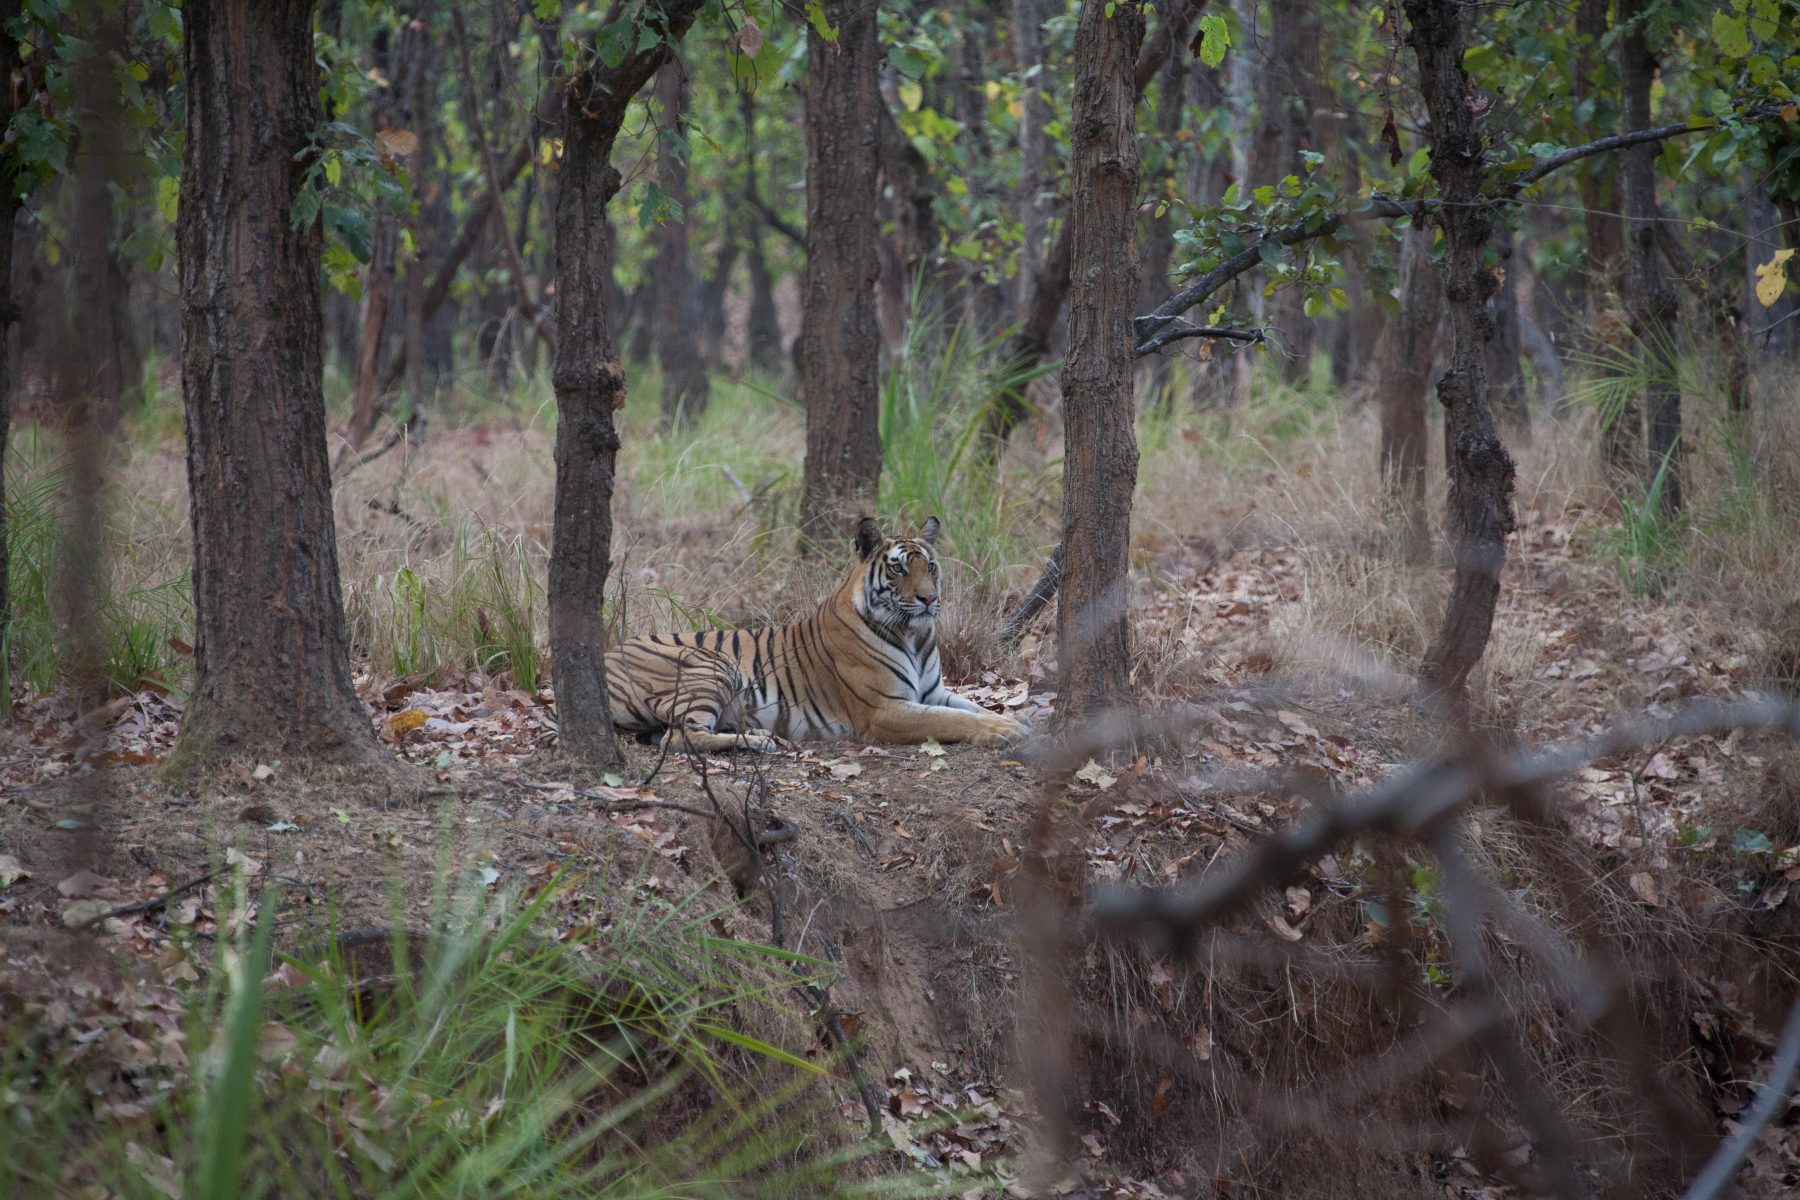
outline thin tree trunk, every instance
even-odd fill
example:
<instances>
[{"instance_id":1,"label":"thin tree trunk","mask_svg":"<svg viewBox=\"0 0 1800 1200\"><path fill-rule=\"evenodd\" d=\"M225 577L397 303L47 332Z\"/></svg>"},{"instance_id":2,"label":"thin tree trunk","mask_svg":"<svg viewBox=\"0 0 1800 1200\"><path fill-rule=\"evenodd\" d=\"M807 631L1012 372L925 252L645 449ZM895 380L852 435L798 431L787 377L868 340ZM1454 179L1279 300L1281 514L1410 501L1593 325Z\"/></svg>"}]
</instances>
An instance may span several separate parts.
<instances>
[{"instance_id":1,"label":"thin tree trunk","mask_svg":"<svg viewBox=\"0 0 1800 1200\"><path fill-rule=\"evenodd\" d=\"M1655 181L1657 145L1647 143L1625 149L1622 174L1628 265L1628 304L1632 333L1648 379L1644 397L1648 438L1647 483L1653 486L1661 473L1657 495L1661 512L1674 513L1683 506L1680 458L1681 408L1673 341L1680 304L1662 267L1656 238L1657 212ZM1621 94L1624 124L1631 129L1648 128L1650 123L1650 91L1656 72L1656 60L1645 42L1641 3L1623 0L1619 11L1620 25L1627 27L1619 43Z\"/></svg>"},{"instance_id":2,"label":"thin tree trunk","mask_svg":"<svg viewBox=\"0 0 1800 1200\"><path fill-rule=\"evenodd\" d=\"M1800 351L1800 298L1787 288L1773 306L1765 308L1755 298L1756 268L1768 262L1777 251L1800 242L1800 229L1794 229L1784 238L1781 213L1771 194L1768 169L1745 168L1743 175L1744 217L1746 239L1743 272L1742 310L1749 313L1749 347L1757 362L1765 364L1791 363Z\"/></svg>"},{"instance_id":3,"label":"thin tree trunk","mask_svg":"<svg viewBox=\"0 0 1800 1200\"><path fill-rule=\"evenodd\" d=\"M1250 153L1248 186L1276 184L1290 174L1305 174L1300 151L1316 149L1313 116L1323 99L1320 36L1320 5L1314 0L1270 0L1269 37L1263 44L1266 56L1261 66L1258 94L1258 128ZM1267 299L1266 321L1278 331L1283 353L1274 357L1283 375L1294 382L1308 377L1317 334L1315 322L1304 316L1300 289L1288 286Z\"/></svg>"},{"instance_id":4,"label":"thin tree trunk","mask_svg":"<svg viewBox=\"0 0 1800 1200\"><path fill-rule=\"evenodd\" d=\"M807 411L801 525L803 550L834 534L848 535L849 522L873 510L881 466L878 396L879 333L875 288L878 265L875 221L880 105L877 76L881 60L877 38L877 5L870 0L826 0L826 19L839 30L835 46L810 28L806 112L808 218L801 354L802 389Z\"/></svg>"},{"instance_id":5,"label":"thin tree trunk","mask_svg":"<svg viewBox=\"0 0 1800 1200\"><path fill-rule=\"evenodd\" d=\"M1074 44L1077 67L1072 115L1073 171L1070 344L1062 375L1065 451L1063 518L1064 567L1057 621L1060 677L1056 722L1063 730L1133 703L1128 612L1130 523L1138 460L1134 426L1132 321L1138 297L1138 265L1135 251L1138 172L1134 71L1145 28L1143 11L1134 4L1083 0Z\"/></svg>"},{"instance_id":6,"label":"thin tree trunk","mask_svg":"<svg viewBox=\"0 0 1800 1200\"><path fill-rule=\"evenodd\" d=\"M1496 281L1482 259L1492 228L1484 192L1484 143L1468 100L1469 82L1464 66L1467 5L1456 0L1406 0L1408 39L1418 60L1421 89L1430 114L1431 167L1439 188L1438 222L1445 235L1444 278L1451 341L1449 365L1437 388L1445 414L1446 463L1449 479L1448 535L1454 558L1453 585L1442 628L1425 659L1422 673L1425 683L1450 696L1460 696L1489 641L1505 558L1505 540L1514 528L1512 502L1514 463L1497 435L1488 405L1484 357L1492 321L1485 309Z\"/></svg>"},{"instance_id":7,"label":"thin tree trunk","mask_svg":"<svg viewBox=\"0 0 1800 1200\"><path fill-rule=\"evenodd\" d=\"M73 281L70 336L80 343L84 367L76 421L96 421L101 429L113 430L120 421L128 395L135 395L141 371L126 305L129 290L123 266L113 247L114 212L112 184L125 155L125 127L116 87L108 86L103 68L81 70L83 120L75 149L80 165L75 178L72 232ZM109 58L124 54L124 15L117 5L88 4L84 14L89 27L89 53Z\"/></svg>"},{"instance_id":8,"label":"thin tree trunk","mask_svg":"<svg viewBox=\"0 0 1800 1200\"><path fill-rule=\"evenodd\" d=\"M605 292L612 266L602 217L622 181L609 159L629 102L662 66L701 8L703 0L663 0L643 14L646 29L662 36L610 68L597 61L569 82L566 137L555 214L558 336L553 381L558 407L554 454L556 471L552 547L549 563L548 600L552 663L562 753L585 763L606 764L618 758L607 700L601 608L610 566L611 504L619 440L612 413L625 402L626 380L606 327Z\"/></svg>"},{"instance_id":9,"label":"thin tree trunk","mask_svg":"<svg viewBox=\"0 0 1800 1200\"><path fill-rule=\"evenodd\" d=\"M784 357L784 344L774 292L773 278L764 249L760 192L757 174L760 140L758 136L756 94L753 88L745 87L739 91L740 112L744 127L745 203L751 211L745 224L746 256L750 282L749 309L747 319L747 350L750 364L765 373L774 374L781 370Z\"/></svg>"},{"instance_id":10,"label":"thin tree trunk","mask_svg":"<svg viewBox=\"0 0 1800 1200\"><path fill-rule=\"evenodd\" d=\"M1006 359L1019 373L1033 369L1047 357L1054 337L1056 321L1070 292L1071 232L1066 221L1042 264L1031 273L1023 322L1008 342ZM1187 33L1200 8L1199 0L1181 0L1166 14L1153 37L1143 44L1133 70L1134 101L1141 96L1171 53L1185 52ZM1023 386L1004 390L988 408L978 447L978 465L986 466L997 460L1008 436L1030 411Z\"/></svg>"},{"instance_id":11,"label":"thin tree trunk","mask_svg":"<svg viewBox=\"0 0 1800 1200\"><path fill-rule=\"evenodd\" d=\"M689 249L690 206L686 138L689 91L684 64L672 57L658 72L653 88L664 126L657 141L657 169L664 192L677 211L659 223L653 233L654 274L657 281L654 340L661 376L661 424L665 430L686 426L701 416L707 404L707 377L700 360L696 335L694 274Z\"/></svg>"},{"instance_id":12,"label":"thin tree trunk","mask_svg":"<svg viewBox=\"0 0 1800 1200\"><path fill-rule=\"evenodd\" d=\"M328 758L340 762L380 762L368 715L352 688L339 579L322 395L320 275L322 239L319 221L297 227L291 218L321 119L310 0L189 0L183 9L186 120L178 231L183 308L182 370L193 535L196 681L186 709L176 755L190 764L224 755Z\"/></svg>"},{"instance_id":13,"label":"thin tree trunk","mask_svg":"<svg viewBox=\"0 0 1800 1200\"><path fill-rule=\"evenodd\" d=\"M1583 253L1587 292L1587 308L1590 319L1616 302L1624 253L1624 233L1619 212L1619 166L1613 155L1601 155L1587 161L1578 168L1585 237ZM1577 108L1591 112L1586 131L1590 137L1602 137L1618 128L1618 109L1604 81L1607 61L1601 45L1609 30L1609 0L1578 0L1576 15L1577 47L1573 85Z\"/></svg>"},{"instance_id":14,"label":"thin tree trunk","mask_svg":"<svg viewBox=\"0 0 1800 1200\"><path fill-rule=\"evenodd\" d=\"M1433 237L1429 227L1414 224L1403 235L1399 264L1400 312L1386 324L1378 344L1376 384L1380 400L1380 460L1385 502L1390 524L1406 557L1417 560L1430 548L1426 500L1427 478L1427 400L1443 298L1442 282L1431 256Z\"/></svg>"},{"instance_id":15,"label":"thin tree trunk","mask_svg":"<svg viewBox=\"0 0 1800 1200\"><path fill-rule=\"evenodd\" d=\"M1491 409L1510 435L1524 435L1530 429L1530 411L1521 364L1522 344L1518 298L1518 280L1514 258L1515 241L1513 231L1503 220L1493 237L1499 263L1489 307L1494 329L1485 349Z\"/></svg>"},{"instance_id":16,"label":"thin tree trunk","mask_svg":"<svg viewBox=\"0 0 1800 1200\"><path fill-rule=\"evenodd\" d=\"M9 560L10 532L6 503L5 470L9 447L13 372L8 351L11 330L20 315L12 294L12 275L15 221L20 204L13 160L8 156L0 156L0 657L0 708L0 721L11 716L11 618ZM21 10L21 0L0 0L0 79L11 79L19 63L18 44L9 31ZM15 88L0 88L0 129L8 126L14 114Z\"/></svg>"},{"instance_id":17,"label":"thin tree trunk","mask_svg":"<svg viewBox=\"0 0 1800 1200\"><path fill-rule=\"evenodd\" d=\"M1187 66L1190 55L1183 49L1169 55L1160 74L1160 93L1157 100L1154 142L1146 147L1146 157L1157 166L1147 188L1142 245L1142 279L1139 302L1140 311L1149 312L1169 294L1174 245L1175 211L1172 207L1158 214L1156 208L1174 198L1180 164L1188 79ZM1170 407L1174 355L1158 354L1145 365L1149 403L1164 412Z\"/></svg>"},{"instance_id":18,"label":"thin tree trunk","mask_svg":"<svg viewBox=\"0 0 1800 1200\"><path fill-rule=\"evenodd\" d=\"M1026 287L1039 271L1047 252L1049 214L1044 195L1050 184L1047 166L1051 143L1046 129L1054 114L1048 92L1051 82L1046 59L1043 25L1047 15L1047 0L1012 0L1012 15L1017 69L1020 74L1023 91L1019 130L1020 157L1019 212L1023 233L1018 259L1018 280ZM1025 294L1019 297L1020 308L1028 306Z\"/></svg>"}]
</instances>

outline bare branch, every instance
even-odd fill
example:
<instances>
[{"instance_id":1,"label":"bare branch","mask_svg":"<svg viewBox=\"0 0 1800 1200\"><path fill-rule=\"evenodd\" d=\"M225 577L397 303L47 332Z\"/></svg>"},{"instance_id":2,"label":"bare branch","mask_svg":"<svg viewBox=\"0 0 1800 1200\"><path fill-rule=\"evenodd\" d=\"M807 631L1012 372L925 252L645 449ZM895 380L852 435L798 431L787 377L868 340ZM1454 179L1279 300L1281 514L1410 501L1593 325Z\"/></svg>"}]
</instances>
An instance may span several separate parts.
<instances>
[{"instance_id":1,"label":"bare branch","mask_svg":"<svg viewBox=\"0 0 1800 1200\"><path fill-rule=\"evenodd\" d=\"M1153 352L1172 342L1196 338L1230 340L1249 344L1265 342L1268 336L1267 330L1260 327L1249 328L1208 325L1194 325L1179 317L1173 326L1136 348L1136 356L1142 356Z\"/></svg>"},{"instance_id":2,"label":"bare branch","mask_svg":"<svg viewBox=\"0 0 1800 1200\"><path fill-rule=\"evenodd\" d=\"M1093 920L1104 933L1153 935L1180 946L1251 899L1263 887L1293 875L1309 862L1362 833L1378 832L1417 837L1486 789L1511 790L1542 784L1602 758L1637 750L1668 738L1741 729L1778 731L1800 739L1800 701L1759 700L1699 705L1666 720L1624 724L1599 737L1568 742L1501 760L1485 774L1462 759L1421 764L1384 783L1334 802L1317 804L1307 820L1216 871L1196 887L1162 889L1110 889L1097 893L1092 904ZM1083 738L1074 753L1091 752L1095 738Z\"/></svg>"},{"instance_id":3,"label":"bare branch","mask_svg":"<svg viewBox=\"0 0 1800 1200\"><path fill-rule=\"evenodd\" d=\"M1593 156L1646 143L1657 142L1696 133L1714 132L1723 126L1724 120L1715 119L1693 124L1686 122L1616 134L1564 150L1541 161L1518 177L1510 186L1508 198L1563 167ZM1779 116L1783 104L1765 103L1733 114L1733 120L1752 122L1765 121Z\"/></svg>"}]
</instances>

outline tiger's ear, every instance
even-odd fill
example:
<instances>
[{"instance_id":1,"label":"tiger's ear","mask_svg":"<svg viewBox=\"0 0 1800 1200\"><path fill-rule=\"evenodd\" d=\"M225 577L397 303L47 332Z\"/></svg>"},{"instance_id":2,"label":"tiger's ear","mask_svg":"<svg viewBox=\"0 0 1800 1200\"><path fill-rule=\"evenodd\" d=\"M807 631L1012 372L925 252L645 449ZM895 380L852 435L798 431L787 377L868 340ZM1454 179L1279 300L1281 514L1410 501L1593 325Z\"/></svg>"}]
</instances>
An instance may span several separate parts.
<instances>
[{"instance_id":1,"label":"tiger's ear","mask_svg":"<svg viewBox=\"0 0 1800 1200\"><path fill-rule=\"evenodd\" d=\"M929 545L934 545L942 531L942 524L938 517L934 515L929 517L921 528L920 539Z\"/></svg>"},{"instance_id":2,"label":"tiger's ear","mask_svg":"<svg viewBox=\"0 0 1800 1200\"><path fill-rule=\"evenodd\" d=\"M855 532L855 545L860 559L866 561L872 557L882 540L882 534L876 521L872 517L864 516L858 522Z\"/></svg>"}]
</instances>

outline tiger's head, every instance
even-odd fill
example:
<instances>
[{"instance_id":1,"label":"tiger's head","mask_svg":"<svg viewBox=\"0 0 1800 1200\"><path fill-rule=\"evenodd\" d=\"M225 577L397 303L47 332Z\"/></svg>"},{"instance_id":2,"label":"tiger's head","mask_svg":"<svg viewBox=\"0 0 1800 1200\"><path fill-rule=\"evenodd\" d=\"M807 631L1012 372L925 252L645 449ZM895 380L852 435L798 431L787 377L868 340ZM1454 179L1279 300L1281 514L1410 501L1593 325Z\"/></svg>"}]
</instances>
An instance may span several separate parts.
<instances>
[{"instance_id":1,"label":"tiger's head","mask_svg":"<svg viewBox=\"0 0 1800 1200\"><path fill-rule=\"evenodd\" d=\"M861 574L863 582L858 605L874 620L894 627L920 629L932 623L939 611L939 568L932 549L943 528L937 516L927 519L916 538L884 537L876 521L864 516L857 525L854 542L863 565Z\"/></svg>"}]
</instances>

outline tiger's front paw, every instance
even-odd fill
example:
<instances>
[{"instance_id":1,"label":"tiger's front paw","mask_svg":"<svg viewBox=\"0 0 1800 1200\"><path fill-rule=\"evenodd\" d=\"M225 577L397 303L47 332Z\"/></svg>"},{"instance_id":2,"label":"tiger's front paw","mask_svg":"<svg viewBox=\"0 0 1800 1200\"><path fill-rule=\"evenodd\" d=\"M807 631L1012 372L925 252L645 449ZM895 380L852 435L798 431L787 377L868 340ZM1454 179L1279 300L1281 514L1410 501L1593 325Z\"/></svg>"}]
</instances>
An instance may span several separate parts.
<instances>
[{"instance_id":1,"label":"tiger's front paw","mask_svg":"<svg viewBox=\"0 0 1800 1200\"><path fill-rule=\"evenodd\" d=\"M976 745L994 748L1010 746L1028 739L1034 733L1031 726L1014 718L997 714L988 714L978 735L970 740Z\"/></svg>"}]
</instances>

